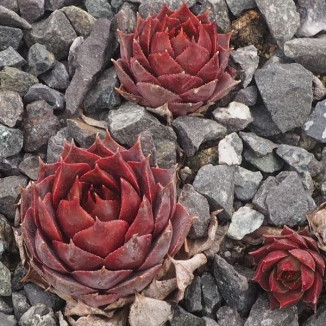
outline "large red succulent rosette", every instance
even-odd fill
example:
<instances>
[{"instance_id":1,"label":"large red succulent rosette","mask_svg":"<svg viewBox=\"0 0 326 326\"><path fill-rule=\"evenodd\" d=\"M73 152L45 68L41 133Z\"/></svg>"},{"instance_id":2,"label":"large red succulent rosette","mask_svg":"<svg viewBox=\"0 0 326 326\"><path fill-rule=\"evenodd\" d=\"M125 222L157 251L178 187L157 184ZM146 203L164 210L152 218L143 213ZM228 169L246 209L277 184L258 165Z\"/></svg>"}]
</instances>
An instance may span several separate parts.
<instances>
[{"instance_id":1,"label":"large red succulent rosette","mask_svg":"<svg viewBox=\"0 0 326 326\"><path fill-rule=\"evenodd\" d=\"M155 108L167 104L170 111L176 116L189 114L196 111L204 105L213 103L227 94L239 81L234 81L234 70L228 66L228 61L231 51L229 45L231 34L219 34L216 30L216 24L210 21L207 12L197 16L192 13L185 3L176 11L171 10L164 4L160 12L154 17L143 19L138 14L136 30L131 34L119 33L121 58L116 61L113 60L121 85L117 91L128 100L136 102L142 105Z\"/></svg>"},{"instance_id":2,"label":"large red succulent rosette","mask_svg":"<svg viewBox=\"0 0 326 326\"><path fill-rule=\"evenodd\" d=\"M177 253L184 242L192 223L192 219L184 208L176 202L176 180L175 169L164 169L149 166L149 157L144 156L138 140L131 149L126 149L115 142L108 133L103 141L98 137L93 145L87 149L78 148L73 144L66 144L60 160L53 164L41 164L37 181L21 191L20 215L21 219L20 240L25 265L30 269L28 278L49 286L52 291L65 298L69 296L92 307L102 307L145 288L161 270L163 261L168 255L172 257Z\"/></svg>"},{"instance_id":3,"label":"large red succulent rosette","mask_svg":"<svg viewBox=\"0 0 326 326\"><path fill-rule=\"evenodd\" d=\"M258 265L254 279L269 294L271 308L285 307L299 302L301 299L316 311L316 307L322 288L325 275L325 257L321 254L316 241L312 238L306 230L296 232L285 225L282 231L281 235L264 235L264 241L265 245L255 251L250 253L254 258Z\"/></svg>"}]
</instances>

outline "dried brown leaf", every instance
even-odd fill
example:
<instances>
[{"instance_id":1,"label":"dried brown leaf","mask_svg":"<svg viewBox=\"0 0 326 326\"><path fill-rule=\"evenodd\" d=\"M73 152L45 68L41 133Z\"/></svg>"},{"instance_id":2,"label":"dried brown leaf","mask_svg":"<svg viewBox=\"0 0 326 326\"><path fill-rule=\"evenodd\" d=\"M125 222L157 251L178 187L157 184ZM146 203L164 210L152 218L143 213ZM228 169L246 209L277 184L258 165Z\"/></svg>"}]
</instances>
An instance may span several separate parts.
<instances>
[{"instance_id":1,"label":"dried brown leaf","mask_svg":"<svg viewBox=\"0 0 326 326\"><path fill-rule=\"evenodd\" d=\"M229 225L226 225L222 226L218 225L216 229L214 241L213 242L209 249L205 250L204 252L207 257L211 259L213 259L216 253L218 253L220 250L220 246L225 237L229 227Z\"/></svg>"},{"instance_id":2,"label":"dried brown leaf","mask_svg":"<svg viewBox=\"0 0 326 326\"><path fill-rule=\"evenodd\" d=\"M312 233L317 237L318 241L317 240L318 246L321 250L326 251L326 202L322 204L316 209L316 210L309 214L307 214L308 224L309 222L309 227Z\"/></svg>"},{"instance_id":3,"label":"dried brown leaf","mask_svg":"<svg viewBox=\"0 0 326 326\"><path fill-rule=\"evenodd\" d=\"M63 315L61 311L60 310L56 312L56 316L57 316L59 322L59 326L69 326L68 322L65 320Z\"/></svg>"},{"instance_id":4,"label":"dried brown leaf","mask_svg":"<svg viewBox=\"0 0 326 326\"><path fill-rule=\"evenodd\" d=\"M171 111L169 110L168 105L167 103L159 107L154 108L148 107L146 107L146 110L155 114L161 117L165 120L166 120L168 125L170 126L172 123L173 119L173 115Z\"/></svg>"},{"instance_id":5,"label":"dried brown leaf","mask_svg":"<svg viewBox=\"0 0 326 326\"><path fill-rule=\"evenodd\" d=\"M93 118L88 117L83 114L81 114L81 119L87 124L91 126L96 127L103 129L108 130L108 123L105 121L101 120L101 121L93 119Z\"/></svg>"},{"instance_id":6,"label":"dried brown leaf","mask_svg":"<svg viewBox=\"0 0 326 326\"><path fill-rule=\"evenodd\" d=\"M129 316L129 322L131 326L156 326L163 325L167 321L172 318L172 310L170 305L165 301L155 299L146 297L140 294L136 293L134 302L131 306Z\"/></svg>"},{"instance_id":7,"label":"dried brown leaf","mask_svg":"<svg viewBox=\"0 0 326 326\"><path fill-rule=\"evenodd\" d=\"M92 315L81 317L76 320L75 321L72 317L68 317L69 323L73 326L91 326L89 325L96 326L126 326L127 324L127 320L128 312L123 310L117 313L113 316L111 318L101 317L93 315Z\"/></svg>"},{"instance_id":8,"label":"dried brown leaf","mask_svg":"<svg viewBox=\"0 0 326 326\"><path fill-rule=\"evenodd\" d=\"M102 315L109 318L113 316L113 312L107 312L103 310L98 308L92 307L80 301L74 301L71 297L67 296L65 297L61 295L61 297L65 299L67 303L64 310L64 315L68 317L69 316L86 316L95 314L98 315Z\"/></svg>"},{"instance_id":9,"label":"dried brown leaf","mask_svg":"<svg viewBox=\"0 0 326 326\"><path fill-rule=\"evenodd\" d=\"M159 281L159 280L154 279L151 283L142 293L144 296L156 299L162 300L164 299L177 288L177 282L176 278L170 278L172 279L163 280Z\"/></svg>"}]
</instances>

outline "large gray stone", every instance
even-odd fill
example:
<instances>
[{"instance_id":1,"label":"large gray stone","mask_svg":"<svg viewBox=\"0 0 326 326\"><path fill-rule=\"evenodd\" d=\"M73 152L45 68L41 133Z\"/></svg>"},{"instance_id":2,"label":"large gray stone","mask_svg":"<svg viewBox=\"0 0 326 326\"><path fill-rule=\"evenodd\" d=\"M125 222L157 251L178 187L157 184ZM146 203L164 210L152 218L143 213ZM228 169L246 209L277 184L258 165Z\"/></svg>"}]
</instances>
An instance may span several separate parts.
<instances>
[{"instance_id":1,"label":"large gray stone","mask_svg":"<svg viewBox=\"0 0 326 326\"><path fill-rule=\"evenodd\" d=\"M272 188L267 195L266 199L266 203L269 215L269 220L272 225L287 225L291 227L302 224L306 221L306 214L314 209L316 206L312 198L305 190L302 184L302 182L299 176L296 172L290 172L277 186Z\"/></svg>"},{"instance_id":2,"label":"large gray stone","mask_svg":"<svg viewBox=\"0 0 326 326\"><path fill-rule=\"evenodd\" d=\"M293 326L299 326L298 319L298 311L297 306L294 305L280 309L270 309L269 301L264 293L263 295L260 295L254 304L250 312L250 314L244 325L245 326L262 326L260 325L269 326L286 326L284 325ZM314 326L318 325L313 324Z\"/></svg>"},{"instance_id":3,"label":"large gray stone","mask_svg":"<svg viewBox=\"0 0 326 326\"><path fill-rule=\"evenodd\" d=\"M227 306L223 306L218 309L218 310L216 314L216 317L218 321L218 326L243 326L244 322L244 321L239 314L234 308Z\"/></svg>"},{"instance_id":4,"label":"large gray stone","mask_svg":"<svg viewBox=\"0 0 326 326\"><path fill-rule=\"evenodd\" d=\"M322 304L313 315L310 316L303 324L303 326L323 326L325 325L326 315L326 308L325 304Z\"/></svg>"},{"instance_id":5,"label":"large gray stone","mask_svg":"<svg viewBox=\"0 0 326 326\"><path fill-rule=\"evenodd\" d=\"M199 149L200 145L207 141L212 140L216 140L223 137L227 132L226 128L222 125L216 122L209 119L203 119L198 117L182 116L175 119L172 124L177 134L181 145L187 156L193 156L198 149Z\"/></svg>"},{"instance_id":6,"label":"large gray stone","mask_svg":"<svg viewBox=\"0 0 326 326\"><path fill-rule=\"evenodd\" d=\"M210 204L211 210L224 209L220 215L220 216L226 219L230 219L233 212L234 186L234 181L235 167L231 166L224 165L220 165L214 166L209 164L200 168L197 174L193 183L195 190L205 196Z\"/></svg>"},{"instance_id":7,"label":"large gray stone","mask_svg":"<svg viewBox=\"0 0 326 326\"><path fill-rule=\"evenodd\" d=\"M79 47L76 62L76 70L72 80L65 93L66 101L66 109L72 116L76 111L94 82L97 75L106 65L113 51L112 34L110 31L111 22L105 18L101 18L95 23L90 35Z\"/></svg>"},{"instance_id":8,"label":"large gray stone","mask_svg":"<svg viewBox=\"0 0 326 326\"><path fill-rule=\"evenodd\" d=\"M170 325L171 326L182 326L186 325L193 326L205 326L205 321L199 317L195 315L188 312L176 304L172 304L173 312L173 318L169 321Z\"/></svg>"},{"instance_id":9,"label":"large gray stone","mask_svg":"<svg viewBox=\"0 0 326 326\"><path fill-rule=\"evenodd\" d=\"M187 288L185 292L184 305L187 311L193 313L197 313L201 312L202 308L201 284L201 278L198 276L196 276L191 283Z\"/></svg>"},{"instance_id":10,"label":"large gray stone","mask_svg":"<svg viewBox=\"0 0 326 326\"><path fill-rule=\"evenodd\" d=\"M242 103L248 106L252 106L256 104L258 95L258 91L256 86L253 85L239 90L235 98L234 97L234 101L241 103Z\"/></svg>"},{"instance_id":11,"label":"large gray stone","mask_svg":"<svg viewBox=\"0 0 326 326\"><path fill-rule=\"evenodd\" d=\"M21 16L29 22L33 22L35 21L44 15L44 1L46 0L16 0L18 1L19 9Z\"/></svg>"},{"instance_id":12,"label":"large gray stone","mask_svg":"<svg viewBox=\"0 0 326 326\"><path fill-rule=\"evenodd\" d=\"M17 50L21 43L23 36L23 32L21 29L13 27L5 26L1 26L0 24L0 51L2 51L6 49L10 46L16 50Z\"/></svg>"},{"instance_id":13,"label":"large gray stone","mask_svg":"<svg viewBox=\"0 0 326 326\"><path fill-rule=\"evenodd\" d=\"M0 69L6 66L8 66L20 68L26 64L26 62L24 58L14 49L10 46L7 49L0 52Z\"/></svg>"},{"instance_id":14,"label":"large gray stone","mask_svg":"<svg viewBox=\"0 0 326 326\"><path fill-rule=\"evenodd\" d=\"M195 190L193 186L189 184L185 184L180 194L178 199L179 203L183 205L187 210L189 214L197 217L193 222L188 236L191 238L202 238L207 236L208 232L208 227L211 220L210 213L209 205L207 199Z\"/></svg>"},{"instance_id":15,"label":"large gray stone","mask_svg":"<svg viewBox=\"0 0 326 326\"><path fill-rule=\"evenodd\" d=\"M323 101L319 102L318 102L316 106L305 123L303 128L306 135L307 135L315 139L319 142L324 143L326 143L326 100Z\"/></svg>"},{"instance_id":16,"label":"large gray stone","mask_svg":"<svg viewBox=\"0 0 326 326\"><path fill-rule=\"evenodd\" d=\"M107 0L85 0L85 6L89 14L96 18L106 17L107 18L112 18L113 16L113 11L109 1Z\"/></svg>"},{"instance_id":17,"label":"large gray stone","mask_svg":"<svg viewBox=\"0 0 326 326\"><path fill-rule=\"evenodd\" d=\"M18 3L17 5L17 0L0 0L0 5L1 5L17 13L19 12Z\"/></svg>"},{"instance_id":18,"label":"large gray stone","mask_svg":"<svg viewBox=\"0 0 326 326\"><path fill-rule=\"evenodd\" d=\"M35 43L39 43L45 45L48 51L52 52L55 56L57 60L61 60L67 58L70 46L74 40L78 36L74 30L65 14L59 10L55 10L48 18L32 24L32 29L27 33L26 38L28 45L30 46Z\"/></svg>"},{"instance_id":19,"label":"large gray stone","mask_svg":"<svg viewBox=\"0 0 326 326\"><path fill-rule=\"evenodd\" d=\"M11 273L9 269L0 261L0 295L3 296L10 296L11 294Z\"/></svg>"},{"instance_id":20,"label":"large gray stone","mask_svg":"<svg viewBox=\"0 0 326 326\"><path fill-rule=\"evenodd\" d=\"M21 150L23 146L23 140L24 142L23 134L21 130L17 128L10 128L0 124L0 159L6 158L14 155L19 153Z\"/></svg>"},{"instance_id":21,"label":"large gray stone","mask_svg":"<svg viewBox=\"0 0 326 326\"><path fill-rule=\"evenodd\" d=\"M215 279L211 273L205 272L201 277L202 302L203 310L203 315L210 316L213 318L214 314L219 307L222 303L223 298L219 292Z\"/></svg>"},{"instance_id":22,"label":"large gray stone","mask_svg":"<svg viewBox=\"0 0 326 326\"><path fill-rule=\"evenodd\" d=\"M229 32L231 27L231 21L229 15L229 10L225 0L208 0L208 5L212 6L211 7L211 10L210 15L211 19L216 22L218 26L217 26L219 31L225 33Z\"/></svg>"},{"instance_id":23,"label":"large gray stone","mask_svg":"<svg viewBox=\"0 0 326 326\"><path fill-rule=\"evenodd\" d=\"M53 163L57 161L61 155L62 151L63 151L65 139L69 142L73 139L72 138L69 134L68 129L67 127L61 129L56 133L56 134L51 137L50 138L47 145L47 162L49 163Z\"/></svg>"},{"instance_id":24,"label":"large gray stone","mask_svg":"<svg viewBox=\"0 0 326 326\"><path fill-rule=\"evenodd\" d=\"M42 44L36 43L29 48L28 55L28 72L36 76L40 75L40 74L44 73L54 67L56 60L54 54L47 50L46 46Z\"/></svg>"},{"instance_id":25,"label":"large gray stone","mask_svg":"<svg viewBox=\"0 0 326 326\"><path fill-rule=\"evenodd\" d=\"M26 297L26 295L24 291L19 291L21 292L13 292L12 295L12 301L14 310L14 314L17 320L20 320L21 317L31 306Z\"/></svg>"},{"instance_id":26,"label":"large gray stone","mask_svg":"<svg viewBox=\"0 0 326 326\"><path fill-rule=\"evenodd\" d=\"M267 109L273 121L282 133L284 133L296 127L301 127L304 123L310 113L313 96L312 93L312 81L313 75L307 70L297 63L287 64L279 64L275 63L256 71L255 76L255 80L260 93Z\"/></svg>"},{"instance_id":27,"label":"large gray stone","mask_svg":"<svg viewBox=\"0 0 326 326\"><path fill-rule=\"evenodd\" d=\"M18 121L21 121L23 112L24 111L24 107L21 96L16 92L10 91L0 91L0 123L1 123L9 127L14 127Z\"/></svg>"},{"instance_id":28,"label":"large gray stone","mask_svg":"<svg viewBox=\"0 0 326 326\"><path fill-rule=\"evenodd\" d=\"M220 292L226 302L229 306L234 308L242 315L246 315L250 311L251 307L254 302L256 298L257 293L257 289L255 284L248 281L247 277L243 275L236 271L234 267L227 262L219 255L215 255L214 262L214 276L218 286Z\"/></svg>"},{"instance_id":29,"label":"large gray stone","mask_svg":"<svg viewBox=\"0 0 326 326\"><path fill-rule=\"evenodd\" d=\"M218 146L219 160L219 164L234 165L240 165L242 161L242 156L243 144L241 139L238 135L238 134L234 132L230 134L229 134L222 139L219 143Z\"/></svg>"},{"instance_id":30,"label":"large gray stone","mask_svg":"<svg viewBox=\"0 0 326 326\"><path fill-rule=\"evenodd\" d=\"M38 78L42 80L46 85L54 89L59 90L64 90L68 87L70 82L69 75L66 68L64 64L58 61L57 61L52 69L38 76Z\"/></svg>"},{"instance_id":31,"label":"large gray stone","mask_svg":"<svg viewBox=\"0 0 326 326\"><path fill-rule=\"evenodd\" d=\"M2 5L1 0L0 2L0 19L1 25L26 29L31 29L32 27L24 18L21 17L14 11L9 9ZM22 13L21 8L20 9L20 13Z\"/></svg>"},{"instance_id":32,"label":"large gray stone","mask_svg":"<svg viewBox=\"0 0 326 326\"><path fill-rule=\"evenodd\" d=\"M307 69L315 73L319 74L326 73L326 59L325 55L326 49L326 40L325 36L320 38L296 38L292 40L287 41L284 45L284 52L286 56L294 60L303 66Z\"/></svg>"},{"instance_id":33,"label":"large gray stone","mask_svg":"<svg viewBox=\"0 0 326 326\"><path fill-rule=\"evenodd\" d=\"M281 49L284 43L292 38L296 32L300 24L300 18L298 13L297 13L295 4L293 0L256 0L256 3L260 11L264 17L267 24L272 35Z\"/></svg>"},{"instance_id":34,"label":"large gray stone","mask_svg":"<svg viewBox=\"0 0 326 326\"><path fill-rule=\"evenodd\" d=\"M264 156L258 156L253 152L252 151L247 149L248 150L244 150L244 154L243 155L245 160L258 169L262 172L268 173L272 173L278 171L282 168L284 161L281 159L273 153L270 153Z\"/></svg>"}]
</instances>

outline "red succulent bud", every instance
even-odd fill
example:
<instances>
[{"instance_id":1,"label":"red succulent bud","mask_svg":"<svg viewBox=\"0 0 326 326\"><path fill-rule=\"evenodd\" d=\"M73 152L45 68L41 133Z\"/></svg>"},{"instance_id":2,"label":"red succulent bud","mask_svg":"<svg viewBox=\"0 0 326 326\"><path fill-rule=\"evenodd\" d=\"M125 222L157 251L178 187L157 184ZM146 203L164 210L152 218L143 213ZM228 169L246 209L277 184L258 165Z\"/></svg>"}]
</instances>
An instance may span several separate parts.
<instances>
[{"instance_id":1,"label":"red succulent bud","mask_svg":"<svg viewBox=\"0 0 326 326\"><path fill-rule=\"evenodd\" d=\"M90 148L84 149L66 144L60 160L53 164L41 164L37 181L21 191L21 229L28 265L42 277L58 295L68 295L95 307L109 304L120 298L141 290L149 284L161 268L163 260L167 255L174 256L182 245L189 231L192 219L183 207L176 202L176 184L175 169L163 169L156 167L150 167L148 158L143 155L139 140L129 151L116 143L108 133L103 141L98 138Z\"/></svg>"},{"instance_id":2,"label":"red succulent bud","mask_svg":"<svg viewBox=\"0 0 326 326\"><path fill-rule=\"evenodd\" d=\"M128 100L134 101L142 105L156 108L167 103L170 111L176 116L183 115L196 111L205 104L214 102L227 94L238 82L233 79L233 71L228 65L228 59L231 51L229 45L231 34L217 34L216 25L210 21L207 13L195 16L184 3L178 11L172 11L164 4L162 9L156 16L145 19L138 16L136 30L131 34L125 34L119 31L121 59L113 61L121 84L118 92Z\"/></svg>"},{"instance_id":3,"label":"red succulent bud","mask_svg":"<svg viewBox=\"0 0 326 326\"><path fill-rule=\"evenodd\" d=\"M309 234L306 230L296 232L285 225L280 236L264 236L264 243L266 244L256 251L250 253L254 258L258 265L254 280L258 282L264 290L268 292L272 309L291 305L296 303L301 299L309 305L315 310L322 288L323 280L325 273L325 258L320 252L316 242Z\"/></svg>"}]
</instances>

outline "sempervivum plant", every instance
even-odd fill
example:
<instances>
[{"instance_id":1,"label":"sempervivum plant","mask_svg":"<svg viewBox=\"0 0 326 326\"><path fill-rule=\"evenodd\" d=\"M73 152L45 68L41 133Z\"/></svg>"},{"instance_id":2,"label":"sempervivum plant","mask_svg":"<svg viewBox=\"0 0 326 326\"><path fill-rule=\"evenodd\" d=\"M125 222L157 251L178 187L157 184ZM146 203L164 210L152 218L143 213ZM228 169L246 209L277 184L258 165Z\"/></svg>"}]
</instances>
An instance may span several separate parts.
<instances>
[{"instance_id":1,"label":"sempervivum plant","mask_svg":"<svg viewBox=\"0 0 326 326\"><path fill-rule=\"evenodd\" d=\"M128 100L137 102L144 106L157 107L167 103L170 111L175 115L184 115L196 111L205 104L214 102L227 94L238 82L233 79L233 71L228 65L228 59L231 51L229 45L231 34L217 34L215 23L210 21L207 13L195 16L184 3L178 11L172 11L165 4L157 16L144 19L138 16L137 25L134 33L130 34L119 32L121 58L114 62L121 85L118 92Z\"/></svg>"},{"instance_id":2,"label":"sempervivum plant","mask_svg":"<svg viewBox=\"0 0 326 326\"><path fill-rule=\"evenodd\" d=\"M322 289L323 281L325 274L325 258L320 252L316 242L305 230L296 232L285 225L280 236L264 236L265 245L255 251L250 253L258 264L257 270L254 278L269 295L271 308L284 307L297 303L301 299L309 305L316 311L316 305Z\"/></svg>"},{"instance_id":3,"label":"sempervivum plant","mask_svg":"<svg viewBox=\"0 0 326 326\"><path fill-rule=\"evenodd\" d=\"M180 249L190 229L192 218L180 204L176 203L176 178L174 169L164 169L149 166L149 158L144 156L139 141L128 150L116 143L108 133L103 141L98 138L90 148L84 149L66 144L61 157L57 163L41 165L37 181L21 191L21 234L24 246L26 263L33 273L33 281L36 272L54 292L64 297L67 295L96 307L109 304L120 298L141 290L148 285L161 269L163 260L167 255L174 256Z\"/></svg>"}]
</instances>

